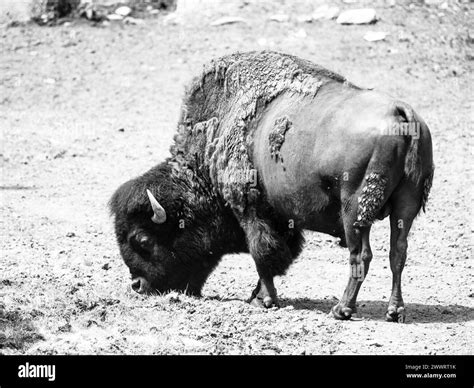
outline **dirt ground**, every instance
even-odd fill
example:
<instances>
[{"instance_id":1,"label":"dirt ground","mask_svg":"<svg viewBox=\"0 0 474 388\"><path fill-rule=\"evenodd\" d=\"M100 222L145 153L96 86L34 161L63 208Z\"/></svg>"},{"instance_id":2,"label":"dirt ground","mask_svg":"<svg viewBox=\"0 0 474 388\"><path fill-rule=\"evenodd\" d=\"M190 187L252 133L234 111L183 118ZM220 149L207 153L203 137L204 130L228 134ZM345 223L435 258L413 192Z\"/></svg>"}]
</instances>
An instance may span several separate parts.
<instances>
[{"instance_id":1,"label":"dirt ground","mask_svg":"<svg viewBox=\"0 0 474 388\"><path fill-rule=\"evenodd\" d=\"M162 13L137 26L117 22L104 26L78 20L57 27L21 26L0 28L1 223L0 294L0 354L451 354L473 354L474 291L472 249L472 143L474 31L467 26L474 19L472 3L444 2L381 2L336 3L342 8L374 6L380 19L375 25L343 26L330 19L304 23L296 18L325 2L241 1L229 9L168 19ZM369 273L359 294L359 318L348 322L335 321L328 313L343 291L349 274L348 253L330 236L308 232L306 248L285 276L275 280L283 308L259 310L245 303L258 278L250 255L227 255L207 283L201 300L176 293L160 296L141 296L131 291L129 274L119 255L106 203L117 186L166 158L171 143L186 82L211 58L239 50L272 49L302 56L338 72L361 86L376 88L409 102L430 126L434 142L435 178L427 212L417 218L409 243L409 256L402 280L408 317L406 324L387 323L383 319L391 289L391 274L388 261L388 220L375 224L371 238L374 256ZM227 15L245 17L246 23L210 27L211 20ZM389 31L386 40L369 43L362 38L367 31ZM268 15L283 12L293 16L288 22L268 21Z\"/></svg>"}]
</instances>

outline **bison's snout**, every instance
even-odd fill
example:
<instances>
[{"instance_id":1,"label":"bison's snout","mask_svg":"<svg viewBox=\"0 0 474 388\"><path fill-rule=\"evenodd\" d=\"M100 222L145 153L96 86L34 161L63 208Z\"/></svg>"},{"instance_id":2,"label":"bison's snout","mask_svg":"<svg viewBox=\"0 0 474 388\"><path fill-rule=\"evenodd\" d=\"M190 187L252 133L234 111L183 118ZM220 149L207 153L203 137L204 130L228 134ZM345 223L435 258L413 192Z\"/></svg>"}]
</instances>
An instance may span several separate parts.
<instances>
[{"instance_id":1,"label":"bison's snout","mask_svg":"<svg viewBox=\"0 0 474 388\"><path fill-rule=\"evenodd\" d=\"M131 286L134 291L140 294L144 294L150 292L151 288L149 283L145 278L141 277L137 277L137 278L132 279L132 283Z\"/></svg>"}]
</instances>

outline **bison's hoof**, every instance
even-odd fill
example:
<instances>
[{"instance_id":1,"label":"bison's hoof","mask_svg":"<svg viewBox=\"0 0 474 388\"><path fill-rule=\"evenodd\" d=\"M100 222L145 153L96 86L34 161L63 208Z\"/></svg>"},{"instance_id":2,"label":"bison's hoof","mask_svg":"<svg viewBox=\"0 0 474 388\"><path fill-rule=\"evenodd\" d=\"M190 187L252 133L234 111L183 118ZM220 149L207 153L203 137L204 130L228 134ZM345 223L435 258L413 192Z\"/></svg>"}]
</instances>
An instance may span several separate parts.
<instances>
[{"instance_id":1,"label":"bison's hoof","mask_svg":"<svg viewBox=\"0 0 474 388\"><path fill-rule=\"evenodd\" d=\"M406 313L405 315L405 308L403 307L389 306L389 307L386 314L386 321L390 322L394 322L403 323L405 322Z\"/></svg>"},{"instance_id":2,"label":"bison's hoof","mask_svg":"<svg viewBox=\"0 0 474 388\"><path fill-rule=\"evenodd\" d=\"M351 319L353 311L354 310L348 307L341 307L339 304L335 306L331 310L334 317L339 320L347 320Z\"/></svg>"},{"instance_id":3,"label":"bison's hoof","mask_svg":"<svg viewBox=\"0 0 474 388\"><path fill-rule=\"evenodd\" d=\"M262 301L262 299L258 297L253 297L255 298L251 299L250 304L255 307L263 308L267 308L278 307L278 301L271 298L272 297L266 296Z\"/></svg>"}]
</instances>

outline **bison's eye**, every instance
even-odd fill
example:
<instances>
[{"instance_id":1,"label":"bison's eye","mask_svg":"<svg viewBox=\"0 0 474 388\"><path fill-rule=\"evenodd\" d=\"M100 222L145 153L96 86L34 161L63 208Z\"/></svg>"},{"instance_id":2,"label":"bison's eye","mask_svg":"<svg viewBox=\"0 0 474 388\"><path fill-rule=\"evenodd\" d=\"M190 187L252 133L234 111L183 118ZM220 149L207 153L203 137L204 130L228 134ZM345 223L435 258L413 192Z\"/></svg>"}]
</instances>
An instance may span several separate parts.
<instances>
[{"instance_id":1,"label":"bison's eye","mask_svg":"<svg viewBox=\"0 0 474 388\"><path fill-rule=\"evenodd\" d=\"M137 251L144 251L148 253L151 253L153 249L154 244L151 238L147 235L143 233L138 233L130 239L132 244Z\"/></svg>"},{"instance_id":2,"label":"bison's eye","mask_svg":"<svg viewBox=\"0 0 474 388\"><path fill-rule=\"evenodd\" d=\"M141 247L149 251L152 249L153 245L151 238L145 235L140 235L142 236L139 236L138 240L137 240Z\"/></svg>"}]
</instances>

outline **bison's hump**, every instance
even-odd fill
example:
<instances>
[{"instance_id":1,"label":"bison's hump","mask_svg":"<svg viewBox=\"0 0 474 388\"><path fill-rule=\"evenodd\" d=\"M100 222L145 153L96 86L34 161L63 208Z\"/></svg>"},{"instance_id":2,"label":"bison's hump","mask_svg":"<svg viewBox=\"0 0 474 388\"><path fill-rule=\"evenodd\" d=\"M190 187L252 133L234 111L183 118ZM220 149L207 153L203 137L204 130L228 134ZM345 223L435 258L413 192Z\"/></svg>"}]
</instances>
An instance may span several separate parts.
<instances>
[{"instance_id":1,"label":"bison's hump","mask_svg":"<svg viewBox=\"0 0 474 388\"><path fill-rule=\"evenodd\" d=\"M249 204L249 198L256 199L255 190L246 180L239 177L252 176L253 164L250 150L253 143L255 126L249 125L256 115L280 94L287 92L313 98L323 85L332 82L347 83L345 78L311 62L290 55L269 51L228 54L205 65L202 73L192 81L185 95L182 112L175 144L172 148L172 154L187 163L196 164L196 160L207 168L211 180L217 190L228 204L242 212ZM202 125L214 118L218 126ZM203 133L195 127L207 129L213 133ZM251 188L252 195L248 196Z\"/></svg>"}]
</instances>

